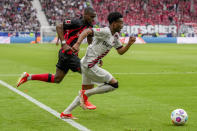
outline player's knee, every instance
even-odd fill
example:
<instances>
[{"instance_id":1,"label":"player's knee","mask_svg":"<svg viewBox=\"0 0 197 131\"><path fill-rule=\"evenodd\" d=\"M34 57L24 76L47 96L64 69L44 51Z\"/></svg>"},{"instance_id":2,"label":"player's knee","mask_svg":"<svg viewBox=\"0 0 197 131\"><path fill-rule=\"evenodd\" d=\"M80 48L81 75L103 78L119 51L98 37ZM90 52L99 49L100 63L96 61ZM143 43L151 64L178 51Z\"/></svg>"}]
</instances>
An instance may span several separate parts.
<instances>
[{"instance_id":1,"label":"player's knee","mask_svg":"<svg viewBox=\"0 0 197 131\"><path fill-rule=\"evenodd\" d=\"M119 81L115 82L117 83L109 84L116 89L119 87L118 82Z\"/></svg>"},{"instance_id":2,"label":"player's knee","mask_svg":"<svg viewBox=\"0 0 197 131\"><path fill-rule=\"evenodd\" d=\"M55 77L54 80L54 82L58 84L61 83L62 79L57 77Z\"/></svg>"}]
</instances>

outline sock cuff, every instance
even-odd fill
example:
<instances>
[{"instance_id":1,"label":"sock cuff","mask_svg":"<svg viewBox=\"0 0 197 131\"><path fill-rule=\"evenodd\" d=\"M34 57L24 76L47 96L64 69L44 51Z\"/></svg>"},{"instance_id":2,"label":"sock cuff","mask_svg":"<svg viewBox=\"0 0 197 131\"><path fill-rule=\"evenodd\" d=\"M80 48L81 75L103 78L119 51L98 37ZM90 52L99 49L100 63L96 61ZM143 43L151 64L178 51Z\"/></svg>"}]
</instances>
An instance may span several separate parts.
<instances>
[{"instance_id":1,"label":"sock cuff","mask_svg":"<svg viewBox=\"0 0 197 131\"><path fill-rule=\"evenodd\" d=\"M48 74L48 82L52 82L53 84L54 80L54 74Z\"/></svg>"},{"instance_id":2,"label":"sock cuff","mask_svg":"<svg viewBox=\"0 0 197 131\"><path fill-rule=\"evenodd\" d=\"M82 90L84 90L84 86L86 85L82 85Z\"/></svg>"}]
</instances>

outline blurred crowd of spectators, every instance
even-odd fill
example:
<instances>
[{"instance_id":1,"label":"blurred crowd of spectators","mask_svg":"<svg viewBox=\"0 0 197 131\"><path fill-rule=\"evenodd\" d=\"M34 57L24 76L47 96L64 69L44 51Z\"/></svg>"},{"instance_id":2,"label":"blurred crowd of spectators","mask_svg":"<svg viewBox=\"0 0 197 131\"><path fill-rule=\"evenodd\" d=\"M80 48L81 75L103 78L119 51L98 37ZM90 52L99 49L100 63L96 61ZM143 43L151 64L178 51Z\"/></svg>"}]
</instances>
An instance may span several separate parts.
<instances>
[{"instance_id":1,"label":"blurred crowd of spectators","mask_svg":"<svg viewBox=\"0 0 197 131\"><path fill-rule=\"evenodd\" d=\"M40 2L42 6L43 11L44 11L49 23L49 24L54 26L58 23L61 22L66 19L71 19L76 17L80 17L83 12L84 8L86 8L89 4L89 2L85 0L40 0Z\"/></svg>"},{"instance_id":2,"label":"blurred crowd of spectators","mask_svg":"<svg viewBox=\"0 0 197 131\"><path fill-rule=\"evenodd\" d=\"M31 1L33 0L0 0L0 31L22 31L26 32L39 31L40 29L40 24L38 20L37 21L36 13L37 13L35 9L33 7Z\"/></svg>"},{"instance_id":3,"label":"blurred crowd of spectators","mask_svg":"<svg viewBox=\"0 0 197 131\"><path fill-rule=\"evenodd\" d=\"M197 0L92 0L93 6L95 9L97 13L99 22L104 26L107 22L107 15L108 13L113 11L117 11L122 13L124 17L124 22L128 25L145 25L152 24L150 25L159 24L166 25L183 23L192 22L197 22Z\"/></svg>"},{"instance_id":4,"label":"blurred crowd of spectators","mask_svg":"<svg viewBox=\"0 0 197 131\"><path fill-rule=\"evenodd\" d=\"M107 16L110 12L114 11L118 11L122 13L124 17L124 21L126 25L147 25L151 24L152 25L158 24L167 25L174 24L176 25L184 23L197 23L197 0L91 0L93 8L97 11L98 21L101 26L106 26L108 22L107 21ZM33 0L0 0L0 31L23 31L28 32L35 31L39 31L40 27L40 24L36 16L36 11L33 7L31 1ZM43 10L45 14L50 25L54 26L59 23L66 19L70 19L80 17L83 12L84 8L91 5L88 0L39 0L41 4Z\"/></svg>"}]
</instances>

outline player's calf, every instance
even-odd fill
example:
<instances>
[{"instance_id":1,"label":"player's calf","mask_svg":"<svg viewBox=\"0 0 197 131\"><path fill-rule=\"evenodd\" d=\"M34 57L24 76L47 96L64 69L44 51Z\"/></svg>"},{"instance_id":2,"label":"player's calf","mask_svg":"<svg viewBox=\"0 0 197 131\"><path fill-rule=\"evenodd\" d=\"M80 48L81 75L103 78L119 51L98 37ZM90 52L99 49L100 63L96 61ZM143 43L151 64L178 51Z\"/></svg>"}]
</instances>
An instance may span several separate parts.
<instances>
[{"instance_id":1,"label":"player's calf","mask_svg":"<svg viewBox=\"0 0 197 131\"><path fill-rule=\"evenodd\" d=\"M17 87L18 87L29 80L37 80L47 82L52 83L56 82L54 81L55 75L53 74L35 74L31 75L26 72L24 72L19 79L17 83ZM59 80L58 82L60 82Z\"/></svg>"},{"instance_id":2,"label":"player's calf","mask_svg":"<svg viewBox=\"0 0 197 131\"><path fill-rule=\"evenodd\" d=\"M54 79L55 75L53 74L32 74L34 75L30 75L30 80L37 80L45 82L54 83Z\"/></svg>"}]
</instances>

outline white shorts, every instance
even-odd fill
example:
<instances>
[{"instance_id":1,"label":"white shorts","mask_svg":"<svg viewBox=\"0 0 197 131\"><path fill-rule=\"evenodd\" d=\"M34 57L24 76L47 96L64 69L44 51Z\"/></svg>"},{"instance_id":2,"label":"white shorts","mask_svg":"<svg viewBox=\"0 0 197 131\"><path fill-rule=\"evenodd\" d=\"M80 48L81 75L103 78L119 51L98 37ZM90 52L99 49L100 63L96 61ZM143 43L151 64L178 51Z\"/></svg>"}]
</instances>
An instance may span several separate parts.
<instances>
[{"instance_id":1,"label":"white shorts","mask_svg":"<svg viewBox=\"0 0 197 131\"><path fill-rule=\"evenodd\" d=\"M109 72L103 69L96 65L91 68L87 68L83 66L81 66L82 74L82 85L91 85L95 83L109 83L109 81L111 81L113 77Z\"/></svg>"}]
</instances>

